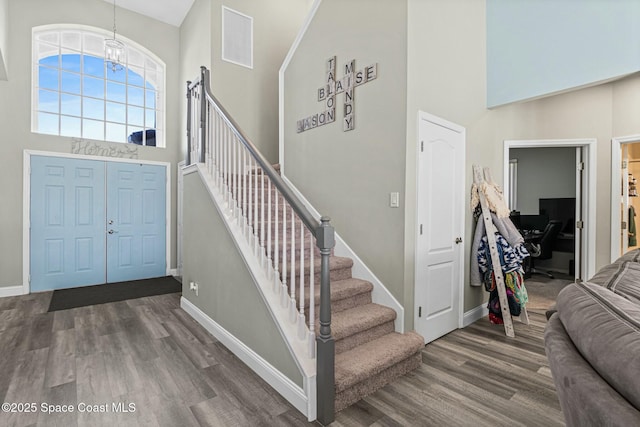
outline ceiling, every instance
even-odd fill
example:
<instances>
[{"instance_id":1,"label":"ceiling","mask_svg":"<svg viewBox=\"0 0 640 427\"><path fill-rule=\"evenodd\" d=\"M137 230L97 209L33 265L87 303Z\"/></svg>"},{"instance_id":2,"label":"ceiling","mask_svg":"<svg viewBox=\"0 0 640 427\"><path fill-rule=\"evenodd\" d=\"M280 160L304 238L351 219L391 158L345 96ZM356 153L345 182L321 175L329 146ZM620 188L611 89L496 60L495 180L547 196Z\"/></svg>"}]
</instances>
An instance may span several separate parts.
<instances>
[{"instance_id":1,"label":"ceiling","mask_svg":"<svg viewBox=\"0 0 640 427\"><path fill-rule=\"evenodd\" d=\"M157 20L176 26L180 26L190 8L195 0L116 0L116 6L133 11ZM112 5L114 0L103 0Z\"/></svg>"}]
</instances>

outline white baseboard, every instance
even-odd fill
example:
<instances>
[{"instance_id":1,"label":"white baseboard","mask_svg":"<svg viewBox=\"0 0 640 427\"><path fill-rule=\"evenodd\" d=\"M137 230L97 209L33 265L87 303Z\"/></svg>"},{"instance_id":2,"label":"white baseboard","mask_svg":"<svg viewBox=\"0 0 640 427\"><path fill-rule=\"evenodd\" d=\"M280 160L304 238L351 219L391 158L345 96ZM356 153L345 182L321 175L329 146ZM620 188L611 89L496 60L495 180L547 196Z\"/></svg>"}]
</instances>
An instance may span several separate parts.
<instances>
[{"instance_id":1,"label":"white baseboard","mask_svg":"<svg viewBox=\"0 0 640 427\"><path fill-rule=\"evenodd\" d=\"M168 275L173 276L174 276L174 277L178 275L178 270L176 269L169 269L168 271Z\"/></svg>"},{"instance_id":2,"label":"white baseboard","mask_svg":"<svg viewBox=\"0 0 640 427\"><path fill-rule=\"evenodd\" d=\"M462 328L466 327L470 325L483 317L488 315L488 311L487 304L483 303L482 305L478 306L471 310L464 313L463 318L463 323Z\"/></svg>"},{"instance_id":3,"label":"white baseboard","mask_svg":"<svg viewBox=\"0 0 640 427\"><path fill-rule=\"evenodd\" d=\"M23 286L10 286L8 287L0 287L0 297L7 297L21 295L25 294Z\"/></svg>"},{"instance_id":4,"label":"white baseboard","mask_svg":"<svg viewBox=\"0 0 640 427\"><path fill-rule=\"evenodd\" d=\"M279 371L263 358L251 349L216 322L192 303L185 298L181 296L181 308L191 316L241 360L303 414L309 416L308 411L309 409L307 399L305 395L304 390Z\"/></svg>"}]
</instances>

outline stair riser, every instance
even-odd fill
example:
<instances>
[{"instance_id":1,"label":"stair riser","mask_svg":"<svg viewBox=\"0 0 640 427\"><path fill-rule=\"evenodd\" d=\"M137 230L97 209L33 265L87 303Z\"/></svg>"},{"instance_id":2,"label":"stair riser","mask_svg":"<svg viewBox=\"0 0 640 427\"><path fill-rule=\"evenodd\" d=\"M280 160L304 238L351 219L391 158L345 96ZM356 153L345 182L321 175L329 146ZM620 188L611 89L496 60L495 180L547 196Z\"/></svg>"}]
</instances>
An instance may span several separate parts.
<instances>
[{"instance_id":1,"label":"stair riser","mask_svg":"<svg viewBox=\"0 0 640 427\"><path fill-rule=\"evenodd\" d=\"M331 313L337 313L357 306L369 304L372 302L371 292L364 292L366 293L359 294L346 298L338 300L332 300L331 305ZM309 320L309 303L307 299L305 306L305 311L307 325ZM319 303L319 297L316 297L315 312L317 317L320 308ZM308 287L306 291L308 291Z\"/></svg>"},{"instance_id":2,"label":"stair riser","mask_svg":"<svg viewBox=\"0 0 640 427\"><path fill-rule=\"evenodd\" d=\"M351 268L341 268L330 270L330 281L335 281L344 280L348 279L352 277ZM309 287L309 273L308 269L305 269L303 285ZM314 275L314 280L315 286L320 286L320 274L319 269ZM296 286L299 286L299 270L297 267L295 271L295 276ZM290 275L290 269L287 269L287 283L289 283ZM282 276L282 269L280 268L281 278Z\"/></svg>"},{"instance_id":3,"label":"stair riser","mask_svg":"<svg viewBox=\"0 0 640 427\"><path fill-rule=\"evenodd\" d=\"M335 403L335 408L336 412L340 411L344 409L365 397L371 394L397 378L419 367L422 362L421 352L417 352L411 356L379 373L359 383L336 394Z\"/></svg>"},{"instance_id":4,"label":"stair riser","mask_svg":"<svg viewBox=\"0 0 640 427\"><path fill-rule=\"evenodd\" d=\"M394 321L388 321L362 332L335 341L335 353L339 354L376 339L395 331Z\"/></svg>"}]
</instances>

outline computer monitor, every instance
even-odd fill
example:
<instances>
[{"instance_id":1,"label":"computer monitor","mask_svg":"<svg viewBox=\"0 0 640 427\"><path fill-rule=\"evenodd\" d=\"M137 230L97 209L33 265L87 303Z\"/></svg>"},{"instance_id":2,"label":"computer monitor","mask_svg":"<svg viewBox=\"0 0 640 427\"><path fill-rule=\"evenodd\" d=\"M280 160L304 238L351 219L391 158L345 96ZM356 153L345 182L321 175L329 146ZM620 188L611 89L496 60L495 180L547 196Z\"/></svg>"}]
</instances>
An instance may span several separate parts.
<instances>
[{"instance_id":1,"label":"computer monitor","mask_svg":"<svg viewBox=\"0 0 640 427\"><path fill-rule=\"evenodd\" d=\"M520 215L520 230L533 231L531 230L543 231L548 223L550 218L546 215Z\"/></svg>"},{"instance_id":2,"label":"computer monitor","mask_svg":"<svg viewBox=\"0 0 640 427\"><path fill-rule=\"evenodd\" d=\"M575 198L541 198L539 201L539 212L548 216L550 220L562 220L561 232L573 234L575 229L575 222L576 200Z\"/></svg>"}]
</instances>

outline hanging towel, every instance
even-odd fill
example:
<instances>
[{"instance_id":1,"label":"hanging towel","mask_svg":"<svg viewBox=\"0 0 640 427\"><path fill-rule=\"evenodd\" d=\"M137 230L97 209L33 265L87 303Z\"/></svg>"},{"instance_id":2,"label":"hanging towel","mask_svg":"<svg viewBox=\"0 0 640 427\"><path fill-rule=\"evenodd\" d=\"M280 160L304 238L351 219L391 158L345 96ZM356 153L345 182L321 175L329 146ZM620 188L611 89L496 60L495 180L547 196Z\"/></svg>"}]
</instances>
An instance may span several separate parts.
<instances>
[{"instance_id":1,"label":"hanging towel","mask_svg":"<svg viewBox=\"0 0 640 427\"><path fill-rule=\"evenodd\" d=\"M629 205L629 214L628 237L628 246L637 246L636 228L635 221L635 210L633 205Z\"/></svg>"}]
</instances>

